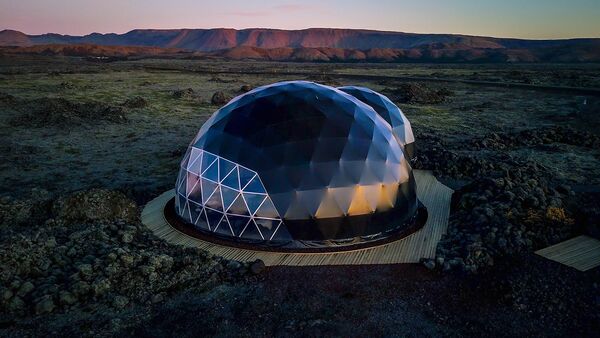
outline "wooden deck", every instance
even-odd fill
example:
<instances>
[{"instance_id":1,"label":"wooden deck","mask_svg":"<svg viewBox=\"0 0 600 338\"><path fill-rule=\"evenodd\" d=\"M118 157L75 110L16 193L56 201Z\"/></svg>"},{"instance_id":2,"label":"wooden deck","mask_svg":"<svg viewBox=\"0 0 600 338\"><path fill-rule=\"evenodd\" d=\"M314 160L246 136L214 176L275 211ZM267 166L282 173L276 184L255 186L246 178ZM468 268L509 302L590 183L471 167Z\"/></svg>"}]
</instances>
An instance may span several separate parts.
<instances>
[{"instance_id":1,"label":"wooden deck","mask_svg":"<svg viewBox=\"0 0 600 338\"><path fill-rule=\"evenodd\" d=\"M582 235L537 251L536 254L571 267L581 271L585 271L600 266L600 241L590 237Z\"/></svg>"},{"instance_id":2,"label":"wooden deck","mask_svg":"<svg viewBox=\"0 0 600 338\"><path fill-rule=\"evenodd\" d=\"M253 261L260 258L267 266L278 265L305 266L316 265L352 265L375 264L417 263L423 258L435 258L436 247L442 235L446 233L450 208L450 201L453 190L440 183L429 171L414 170L417 187L417 196L428 209L429 217L423 228L409 236L397 241L373 247L334 253L281 253L249 250L219 245L197 239L180 232L169 225L165 219L163 213L164 205L175 195L173 190L167 191L147 204L142 213L142 222L157 236L173 244L202 248L213 254L229 259L244 261Z\"/></svg>"}]
</instances>

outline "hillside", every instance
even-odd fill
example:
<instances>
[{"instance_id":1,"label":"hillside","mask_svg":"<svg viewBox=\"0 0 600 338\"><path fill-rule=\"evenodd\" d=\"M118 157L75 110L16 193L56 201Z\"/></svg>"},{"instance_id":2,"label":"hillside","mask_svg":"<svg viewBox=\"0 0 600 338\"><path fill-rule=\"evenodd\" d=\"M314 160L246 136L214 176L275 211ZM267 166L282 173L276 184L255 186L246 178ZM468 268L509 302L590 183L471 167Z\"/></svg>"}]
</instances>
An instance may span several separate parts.
<instances>
[{"instance_id":1,"label":"hillside","mask_svg":"<svg viewBox=\"0 0 600 338\"><path fill-rule=\"evenodd\" d=\"M145 55L173 53L158 50L165 48L207 53L213 56L235 59L246 59L288 61L371 61L400 62L404 61L419 62L600 62L600 39L534 40L512 39L445 34L421 34L365 30L312 28L303 30L249 29L184 29L162 30L140 29L121 34L103 34L95 33L83 36L74 36L55 34L29 35L11 30L0 31L0 46L30 47L17 52L36 53L38 49L30 46L51 46L50 51L57 50L55 54L73 55L75 51L59 49L58 45L86 45L85 49L93 50L93 55L112 52L98 47L92 48L88 46L128 46L118 52L127 56L140 52ZM154 50L132 50L130 46L158 48ZM118 48L111 51L117 53Z\"/></svg>"},{"instance_id":2,"label":"hillside","mask_svg":"<svg viewBox=\"0 0 600 338\"><path fill-rule=\"evenodd\" d=\"M0 46L29 46L33 44L32 40L25 34L21 32L13 30L4 30L0 32Z\"/></svg>"},{"instance_id":3,"label":"hillside","mask_svg":"<svg viewBox=\"0 0 600 338\"><path fill-rule=\"evenodd\" d=\"M89 44L76 44L72 45L62 44L48 44L46 45L36 45L24 47L0 47L0 55L4 54L8 55L15 54L50 55L89 57L118 57L149 56L176 56L182 54L190 54L182 49L174 48L148 47L132 46L108 46Z\"/></svg>"}]
</instances>

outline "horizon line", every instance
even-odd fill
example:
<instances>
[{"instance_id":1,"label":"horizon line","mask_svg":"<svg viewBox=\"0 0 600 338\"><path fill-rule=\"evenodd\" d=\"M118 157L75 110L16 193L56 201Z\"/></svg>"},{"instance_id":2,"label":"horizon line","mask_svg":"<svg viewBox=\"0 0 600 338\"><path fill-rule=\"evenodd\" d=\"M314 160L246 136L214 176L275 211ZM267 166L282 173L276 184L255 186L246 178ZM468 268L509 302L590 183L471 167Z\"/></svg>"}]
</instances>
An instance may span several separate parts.
<instances>
[{"instance_id":1,"label":"horizon line","mask_svg":"<svg viewBox=\"0 0 600 338\"><path fill-rule=\"evenodd\" d=\"M364 31L370 31L386 33L412 34L419 35L450 35L487 38L502 39L525 40L566 40L589 39L600 39L600 36L582 36L574 37L552 38L530 38L503 36L487 35L477 35L462 33L443 33L421 32L413 32L375 29L371 28L353 28L331 27L311 27L296 29L273 28L261 27L234 28L228 27L197 28L134 28L124 32L119 33L115 32L97 32L97 31L85 34L77 34L50 32L35 34L26 33L25 31L11 28L3 28L2 31L13 31L22 33L28 36L38 36L52 34L67 36L80 37L96 34L106 35L111 34L121 35L129 33L133 31L140 30L170 31L185 30L233 30L238 31L258 29L268 30L289 31L302 31L316 29L347 30Z\"/></svg>"}]
</instances>

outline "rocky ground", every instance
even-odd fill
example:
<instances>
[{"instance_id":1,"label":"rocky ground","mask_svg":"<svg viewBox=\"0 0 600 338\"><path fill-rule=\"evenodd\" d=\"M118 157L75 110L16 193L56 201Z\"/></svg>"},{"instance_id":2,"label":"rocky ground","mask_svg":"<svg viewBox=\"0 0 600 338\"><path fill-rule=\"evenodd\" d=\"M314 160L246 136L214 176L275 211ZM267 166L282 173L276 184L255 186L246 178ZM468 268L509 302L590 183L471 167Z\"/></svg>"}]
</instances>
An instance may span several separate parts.
<instances>
[{"instance_id":1,"label":"rocky ground","mask_svg":"<svg viewBox=\"0 0 600 338\"><path fill-rule=\"evenodd\" d=\"M0 336L38 335L87 336L134 335L139 336L254 336L259 335L292 336L387 336L401 333L412 336L478 336L485 333L506 336L529 334L561 335L568 332L591 337L598 329L598 298L600 274L597 270L585 274L532 255L524 246L520 255L498 255L498 247L485 241L481 245L488 258L495 257L495 265L484 259L471 261L476 256L465 256L465 265L450 263L450 267L432 271L420 265L297 268L287 267L265 268L261 262L245 264L213 257L202 251L171 246L155 237L139 223L138 209L135 203L120 192L96 189L53 198L38 191L35 195L46 198L19 200L4 198L1 205L2 219L24 219L18 226L4 222L1 229L0 260L1 307ZM440 249L453 246L471 248L473 244L460 242L466 238L451 231ZM477 232L463 231L468 237Z\"/></svg>"},{"instance_id":2,"label":"rocky ground","mask_svg":"<svg viewBox=\"0 0 600 338\"><path fill-rule=\"evenodd\" d=\"M556 178L551 170L533 161L516 160L501 153L495 153L484 158L476 158L457 153L457 149L483 151L491 149L502 150L513 147L553 144L573 144L597 150L600 138L592 133L565 128L556 127L531 130L501 135L494 133L459 146L446 144L438 139L422 137L426 146L420 154L418 166L427 169L433 169L440 177L469 178L469 183L457 190L453 197L454 202L449 231L438 247L436 258L424 263L430 268L438 267L447 270L455 268L475 273L478 269L493 266L495 258L531 252L572 237L580 232L597 233L600 223L598 206L578 204L578 195L562 180ZM586 196L597 200L600 195L597 191ZM580 216L578 220L584 222L575 222L575 214ZM582 224L586 225L587 229L582 229Z\"/></svg>"},{"instance_id":3,"label":"rocky ground","mask_svg":"<svg viewBox=\"0 0 600 338\"><path fill-rule=\"evenodd\" d=\"M120 312L149 307L162 303L184 290L201 293L219 286L242 280L247 275L260 272L262 263L244 264L213 257L201 250L171 246L153 236L140 222L136 204L121 193L105 190L95 189L47 200L12 200L5 198L0 205L3 223L0 247L0 305L2 335L19 335L28 331L22 330L40 320L49 322L49 327L35 327L32 333L45 335L106 333L117 332L127 327L130 320L119 316ZM17 225L9 223L13 219L27 220ZM79 325L74 327L73 320ZM89 324L89 331L84 331Z\"/></svg>"},{"instance_id":4,"label":"rocky ground","mask_svg":"<svg viewBox=\"0 0 600 338\"><path fill-rule=\"evenodd\" d=\"M213 257L204 252L169 245L150 234L139 222L139 211L148 200L172 186L183 149L209 114L234 96L268 82L291 79L285 75L247 76L198 72L212 67L210 63L173 64L174 70L148 71L138 69L164 62L88 64L75 60L66 65L59 60L45 64L25 63L27 67L0 62L0 83L0 184L0 336L425 336L554 336L563 335L594 336L600 328L600 269L583 273L536 256L533 251L582 233L600 237L600 140L597 130L598 104L594 97L460 85L345 79L325 75L321 65L303 64L299 68L316 70L308 78L337 85L358 84L385 91L400 105L411 121L417 138L418 168L432 170L441 181L455 189L448 233L440 242L435 258L415 265L346 267L265 267L259 262L244 264ZM412 74L442 72L435 77L470 74L470 69L439 70L437 65L411 69ZM266 65L244 63L239 70L261 70ZM356 73L360 67L341 66L337 71ZM512 71L492 72L516 77ZM492 73L479 68L479 77ZM390 65L389 73L402 71ZM236 69L235 63L220 66ZM383 72L379 64L372 72ZM526 76L535 80L536 71Z\"/></svg>"}]
</instances>

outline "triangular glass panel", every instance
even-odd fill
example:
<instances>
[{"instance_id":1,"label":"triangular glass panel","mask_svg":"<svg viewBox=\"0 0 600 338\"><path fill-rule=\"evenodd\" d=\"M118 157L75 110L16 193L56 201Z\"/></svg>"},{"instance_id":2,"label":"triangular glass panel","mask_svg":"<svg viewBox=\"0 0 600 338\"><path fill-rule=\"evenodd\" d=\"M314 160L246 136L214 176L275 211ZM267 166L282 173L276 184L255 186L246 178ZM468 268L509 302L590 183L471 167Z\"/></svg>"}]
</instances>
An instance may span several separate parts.
<instances>
[{"instance_id":1,"label":"triangular glass panel","mask_svg":"<svg viewBox=\"0 0 600 338\"><path fill-rule=\"evenodd\" d=\"M186 190L187 172L183 168L179 176L179 182L177 187L176 188L177 192L182 194L184 195L186 194Z\"/></svg>"},{"instance_id":2,"label":"triangular glass panel","mask_svg":"<svg viewBox=\"0 0 600 338\"><path fill-rule=\"evenodd\" d=\"M202 175L202 177L207 178L213 181L218 182L218 161L215 161L214 163L210 165Z\"/></svg>"},{"instance_id":3,"label":"triangular glass panel","mask_svg":"<svg viewBox=\"0 0 600 338\"><path fill-rule=\"evenodd\" d=\"M349 186L347 187L343 187L330 189L329 193L333 195L333 197L337 204L339 208L344 214L348 213L355 191L358 188L355 186Z\"/></svg>"},{"instance_id":4,"label":"triangular glass panel","mask_svg":"<svg viewBox=\"0 0 600 338\"><path fill-rule=\"evenodd\" d=\"M244 193L243 195L249 210L252 215L256 212L258 208L262 203L266 197L267 196L262 194Z\"/></svg>"},{"instance_id":5,"label":"triangular glass panel","mask_svg":"<svg viewBox=\"0 0 600 338\"><path fill-rule=\"evenodd\" d=\"M258 240L263 240L264 238L253 221L251 221L246 227L240 237L249 239Z\"/></svg>"},{"instance_id":6,"label":"triangular glass panel","mask_svg":"<svg viewBox=\"0 0 600 338\"><path fill-rule=\"evenodd\" d=\"M191 172L199 175L201 171L202 155L202 150L196 148L192 148L190 159L187 166L187 170Z\"/></svg>"},{"instance_id":7,"label":"triangular glass panel","mask_svg":"<svg viewBox=\"0 0 600 338\"><path fill-rule=\"evenodd\" d=\"M274 241L289 241L293 240L291 235L287 229L287 228L283 222L276 227L275 232L274 232L269 239L269 240Z\"/></svg>"},{"instance_id":8,"label":"triangular glass panel","mask_svg":"<svg viewBox=\"0 0 600 338\"><path fill-rule=\"evenodd\" d=\"M190 208L190 213L192 222L190 223L194 224L198 224L197 223L203 208L200 204L195 203L191 201L188 204Z\"/></svg>"},{"instance_id":9,"label":"triangular glass panel","mask_svg":"<svg viewBox=\"0 0 600 338\"><path fill-rule=\"evenodd\" d=\"M227 220L227 217L224 216L218 225L213 231L217 233L229 236L234 236L233 232Z\"/></svg>"},{"instance_id":10,"label":"triangular glass panel","mask_svg":"<svg viewBox=\"0 0 600 338\"><path fill-rule=\"evenodd\" d=\"M186 199L183 195L179 194L177 194L176 205L176 209L177 213L181 215L182 214L182 210L185 204L186 200Z\"/></svg>"},{"instance_id":11,"label":"triangular glass panel","mask_svg":"<svg viewBox=\"0 0 600 338\"><path fill-rule=\"evenodd\" d=\"M370 204L365 195L365 190L362 186L358 186L355 191L347 213L351 216L365 214L367 214L371 212Z\"/></svg>"},{"instance_id":12,"label":"triangular glass panel","mask_svg":"<svg viewBox=\"0 0 600 338\"><path fill-rule=\"evenodd\" d=\"M238 172L237 168L230 172L230 174L225 177L221 183L221 184L231 188L233 189L240 190Z\"/></svg>"},{"instance_id":13,"label":"triangular glass panel","mask_svg":"<svg viewBox=\"0 0 600 338\"><path fill-rule=\"evenodd\" d=\"M271 197L267 197L265 201L262 204L256 213L256 216L259 217L273 218L277 218L280 216L279 215L273 203L270 198Z\"/></svg>"},{"instance_id":14,"label":"triangular glass panel","mask_svg":"<svg viewBox=\"0 0 600 338\"><path fill-rule=\"evenodd\" d=\"M219 178L221 182L235 167L235 164L229 161L222 158L219 158Z\"/></svg>"},{"instance_id":15,"label":"triangular glass panel","mask_svg":"<svg viewBox=\"0 0 600 338\"><path fill-rule=\"evenodd\" d=\"M188 198L189 200L194 201L200 203L202 203L202 191L201 187L202 185L200 180L198 180L198 181L194 187L193 187L189 193Z\"/></svg>"},{"instance_id":16,"label":"triangular glass panel","mask_svg":"<svg viewBox=\"0 0 600 338\"><path fill-rule=\"evenodd\" d=\"M281 221L277 220L272 220L266 219L254 218L254 222L256 223L265 239L270 239L271 237L275 232Z\"/></svg>"},{"instance_id":17,"label":"triangular glass panel","mask_svg":"<svg viewBox=\"0 0 600 338\"><path fill-rule=\"evenodd\" d=\"M208 222L209 228L212 230L218 225L220 221L223 216L223 214L217 211L205 208L206 215Z\"/></svg>"},{"instance_id":18,"label":"triangular glass panel","mask_svg":"<svg viewBox=\"0 0 600 338\"><path fill-rule=\"evenodd\" d=\"M243 189L246 192L265 193L266 193L258 176L257 174Z\"/></svg>"},{"instance_id":19,"label":"triangular glass panel","mask_svg":"<svg viewBox=\"0 0 600 338\"><path fill-rule=\"evenodd\" d=\"M345 166L343 168L348 179L353 183L355 182L360 184L361 177L366 164L364 160L359 160L361 161L347 161L345 162Z\"/></svg>"},{"instance_id":20,"label":"triangular glass panel","mask_svg":"<svg viewBox=\"0 0 600 338\"><path fill-rule=\"evenodd\" d=\"M202 157L202 161L201 172L203 172L218 158L214 155L210 154L206 152L205 151Z\"/></svg>"},{"instance_id":21,"label":"triangular glass panel","mask_svg":"<svg viewBox=\"0 0 600 338\"><path fill-rule=\"evenodd\" d=\"M187 174L186 185L186 196L190 196L189 195L199 183L200 179L197 175L190 173Z\"/></svg>"},{"instance_id":22,"label":"triangular glass panel","mask_svg":"<svg viewBox=\"0 0 600 338\"><path fill-rule=\"evenodd\" d=\"M226 187L222 185L221 184L221 189L223 200L223 204L224 210L230 209L229 208L239 194L239 192L235 190Z\"/></svg>"},{"instance_id":23,"label":"triangular glass panel","mask_svg":"<svg viewBox=\"0 0 600 338\"><path fill-rule=\"evenodd\" d=\"M181 168L182 168L186 169L189 162L189 158L191 153L191 149L190 151L189 147L185 154L183 159L180 164Z\"/></svg>"},{"instance_id":24,"label":"triangular glass panel","mask_svg":"<svg viewBox=\"0 0 600 338\"><path fill-rule=\"evenodd\" d=\"M184 179L187 175L186 176L187 172L185 169L181 168L178 176L175 188L179 192L181 187L182 187Z\"/></svg>"},{"instance_id":25,"label":"triangular glass panel","mask_svg":"<svg viewBox=\"0 0 600 338\"><path fill-rule=\"evenodd\" d=\"M275 194L269 194L268 197L272 202L273 204L277 203L276 209L278 214L282 216L285 215L295 201L295 194L285 193L277 193Z\"/></svg>"},{"instance_id":26,"label":"triangular glass panel","mask_svg":"<svg viewBox=\"0 0 600 338\"><path fill-rule=\"evenodd\" d=\"M227 212L231 214L244 215L248 215L249 217L249 213L246 204L243 199L241 195L240 194L232 204Z\"/></svg>"},{"instance_id":27,"label":"triangular glass panel","mask_svg":"<svg viewBox=\"0 0 600 338\"><path fill-rule=\"evenodd\" d=\"M192 223L190 214L189 209L189 207L187 201L184 203L184 207L181 214L180 215L186 222L191 223Z\"/></svg>"},{"instance_id":28,"label":"triangular glass panel","mask_svg":"<svg viewBox=\"0 0 600 338\"><path fill-rule=\"evenodd\" d=\"M376 173L367 166L369 165L365 165L362 172L360 179L360 185L369 185L376 184L382 181L381 180L381 179L377 177ZM374 163L373 164L377 165L378 164ZM385 163L382 164L385 165Z\"/></svg>"},{"instance_id":29,"label":"triangular glass panel","mask_svg":"<svg viewBox=\"0 0 600 338\"><path fill-rule=\"evenodd\" d=\"M255 173L245 168L240 166L239 169L240 186L242 187L242 188L246 186L251 179L255 176Z\"/></svg>"},{"instance_id":30,"label":"triangular glass panel","mask_svg":"<svg viewBox=\"0 0 600 338\"><path fill-rule=\"evenodd\" d=\"M218 185L217 184L204 179L201 180L202 184L202 199L203 203L206 203L215 190Z\"/></svg>"},{"instance_id":31,"label":"triangular glass panel","mask_svg":"<svg viewBox=\"0 0 600 338\"><path fill-rule=\"evenodd\" d=\"M223 207L221 197L220 187L217 187L215 191L211 197L205 202L205 206L209 207L216 210L222 211Z\"/></svg>"},{"instance_id":32,"label":"triangular glass panel","mask_svg":"<svg viewBox=\"0 0 600 338\"><path fill-rule=\"evenodd\" d=\"M337 217L341 216L345 214L340 208L337 203L334 197L333 192L334 189L328 189L326 193L321 200L318 209L314 215L318 218L322 218Z\"/></svg>"},{"instance_id":33,"label":"triangular glass panel","mask_svg":"<svg viewBox=\"0 0 600 338\"><path fill-rule=\"evenodd\" d=\"M230 215L227 215L228 220L235 235L239 237L242 232L250 220L250 217L246 217Z\"/></svg>"},{"instance_id":34,"label":"triangular glass panel","mask_svg":"<svg viewBox=\"0 0 600 338\"><path fill-rule=\"evenodd\" d=\"M207 219L206 212L204 208L203 208L200 214L200 216L196 222L196 226L198 229L210 231L211 230L208 224Z\"/></svg>"},{"instance_id":35,"label":"triangular glass panel","mask_svg":"<svg viewBox=\"0 0 600 338\"><path fill-rule=\"evenodd\" d=\"M325 189L316 189L312 190L296 191L298 201L304 206L311 216L315 215L324 196L326 192Z\"/></svg>"}]
</instances>

